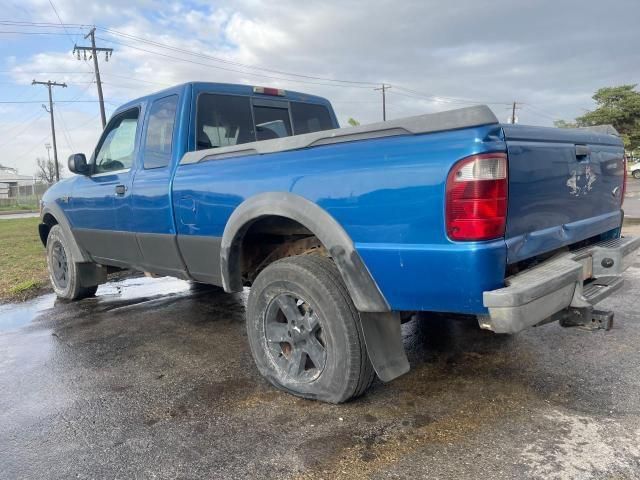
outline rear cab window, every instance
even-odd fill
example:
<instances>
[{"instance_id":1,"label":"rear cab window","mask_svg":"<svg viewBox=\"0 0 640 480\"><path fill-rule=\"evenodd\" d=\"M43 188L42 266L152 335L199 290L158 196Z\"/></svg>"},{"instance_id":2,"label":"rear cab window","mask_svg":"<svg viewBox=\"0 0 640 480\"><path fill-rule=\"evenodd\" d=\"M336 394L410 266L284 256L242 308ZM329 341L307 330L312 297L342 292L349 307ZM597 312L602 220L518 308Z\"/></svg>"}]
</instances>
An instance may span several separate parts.
<instances>
[{"instance_id":1,"label":"rear cab window","mask_svg":"<svg viewBox=\"0 0 640 480\"><path fill-rule=\"evenodd\" d=\"M332 118L327 108L323 105L298 102L291 102L290 105L295 135L309 133L318 131L329 130L335 128Z\"/></svg>"},{"instance_id":2,"label":"rear cab window","mask_svg":"<svg viewBox=\"0 0 640 480\"><path fill-rule=\"evenodd\" d=\"M329 109L325 105L291 101L279 98L273 99L251 96L208 93L202 93L197 97L196 108L195 142L196 150L223 147L263 140L273 139L337 128Z\"/></svg>"},{"instance_id":3,"label":"rear cab window","mask_svg":"<svg viewBox=\"0 0 640 480\"><path fill-rule=\"evenodd\" d=\"M144 148L144 168L149 169L160 168L168 166L171 161L173 137L176 113L178 102L178 95L172 95L154 101L151 107L148 120Z\"/></svg>"}]
</instances>

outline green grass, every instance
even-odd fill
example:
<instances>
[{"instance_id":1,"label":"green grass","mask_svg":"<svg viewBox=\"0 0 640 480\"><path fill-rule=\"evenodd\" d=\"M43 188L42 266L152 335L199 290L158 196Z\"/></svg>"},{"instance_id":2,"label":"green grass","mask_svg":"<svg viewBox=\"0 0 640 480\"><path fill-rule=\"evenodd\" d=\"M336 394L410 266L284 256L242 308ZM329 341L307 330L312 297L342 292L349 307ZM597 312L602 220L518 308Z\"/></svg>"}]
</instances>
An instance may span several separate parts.
<instances>
[{"instance_id":1,"label":"green grass","mask_svg":"<svg viewBox=\"0 0 640 480\"><path fill-rule=\"evenodd\" d=\"M39 222L39 218L28 218L26 219L0 219L0 302L12 300L23 300L32 296L48 284L48 278L44 248L39 238L37 226Z\"/></svg>"}]
</instances>

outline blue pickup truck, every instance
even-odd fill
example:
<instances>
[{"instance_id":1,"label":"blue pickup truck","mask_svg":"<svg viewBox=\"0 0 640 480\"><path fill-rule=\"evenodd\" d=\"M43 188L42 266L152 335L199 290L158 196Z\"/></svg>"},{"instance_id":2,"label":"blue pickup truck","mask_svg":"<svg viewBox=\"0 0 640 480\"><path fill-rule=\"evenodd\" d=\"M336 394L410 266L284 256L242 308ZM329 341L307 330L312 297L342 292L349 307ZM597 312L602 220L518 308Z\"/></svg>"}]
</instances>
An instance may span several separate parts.
<instances>
[{"instance_id":1,"label":"blue pickup truck","mask_svg":"<svg viewBox=\"0 0 640 480\"><path fill-rule=\"evenodd\" d=\"M39 232L46 249L51 281L58 296L72 301L93 295L111 270L130 269L220 286L230 293L250 287L246 313L248 337L257 368L276 387L303 397L338 403L363 394L376 375L387 382L410 369L402 342L400 324L418 311L476 315L480 327L499 333L511 333L558 320L563 326L608 327L613 313L594 309L595 304L622 286L622 273L634 260L640 239L621 237L625 175L623 143L613 128L560 129L500 124L489 108L480 106L342 129L327 99L278 89L214 83L188 83L129 102L115 111L89 160L82 153L69 157L69 171L77 174L50 187L43 199Z\"/></svg>"}]
</instances>

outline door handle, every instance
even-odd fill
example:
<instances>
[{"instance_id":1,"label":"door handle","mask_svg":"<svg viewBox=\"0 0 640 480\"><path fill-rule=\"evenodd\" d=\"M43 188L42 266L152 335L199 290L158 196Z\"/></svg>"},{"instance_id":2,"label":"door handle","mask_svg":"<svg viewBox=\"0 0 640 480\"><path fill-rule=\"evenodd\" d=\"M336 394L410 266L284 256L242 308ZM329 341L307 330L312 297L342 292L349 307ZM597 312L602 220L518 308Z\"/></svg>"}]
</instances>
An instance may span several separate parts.
<instances>
[{"instance_id":1,"label":"door handle","mask_svg":"<svg viewBox=\"0 0 640 480\"><path fill-rule=\"evenodd\" d=\"M584 160L589 156L591 152L591 148L587 145L575 145L575 150L576 158L579 160L577 161Z\"/></svg>"},{"instance_id":2,"label":"door handle","mask_svg":"<svg viewBox=\"0 0 640 480\"><path fill-rule=\"evenodd\" d=\"M126 186L124 185L118 185L115 187L115 191L116 195L121 196L122 196L125 194L126 190Z\"/></svg>"}]
</instances>

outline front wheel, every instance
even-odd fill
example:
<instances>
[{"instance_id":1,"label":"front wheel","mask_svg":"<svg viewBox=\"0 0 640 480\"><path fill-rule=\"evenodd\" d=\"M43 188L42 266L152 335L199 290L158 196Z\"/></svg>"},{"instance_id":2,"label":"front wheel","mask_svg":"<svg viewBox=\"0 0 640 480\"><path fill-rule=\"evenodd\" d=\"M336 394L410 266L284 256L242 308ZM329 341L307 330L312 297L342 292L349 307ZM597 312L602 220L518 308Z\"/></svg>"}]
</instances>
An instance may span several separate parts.
<instances>
[{"instance_id":1,"label":"front wheel","mask_svg":"<svg viewBox=\"0 0 640 480\"><path fill-rule=\"evenodd\" d=\"M640 170L635 170L632 172L632 176L636 179L640 179Z\"/></svg>"},{"instance_id":2,"label":"front wheel","mask_svg":"<svg viewBox=\"0 0 640 480\"><path fill-rule=\"evenodd\" d=\"M252 286L248 301L247 316L247 329L251 350L259 372L278 388L301 397L335 403L340 403L362 394L373 381L375 374L368 358L361 327L359 315L333 262L328 258L311 255L306 255L281 259L271 264L259 274Z\"/></svg>"},{"instance_id":3,"label":"front wheel","mask_svg":"<svg viewBox=\"0 0 640 480\"><path fill-rule=\"evenodd\" d=\"M54 225L51 229L47 238L46 251L47 263L51 284L57 296L67 300L76 300L92 296L96 293L98 286L94 286L84 287L80 285L78 265L74 260L70 251L68 241L59 225Z\"/></svg>"}]
</instances>

